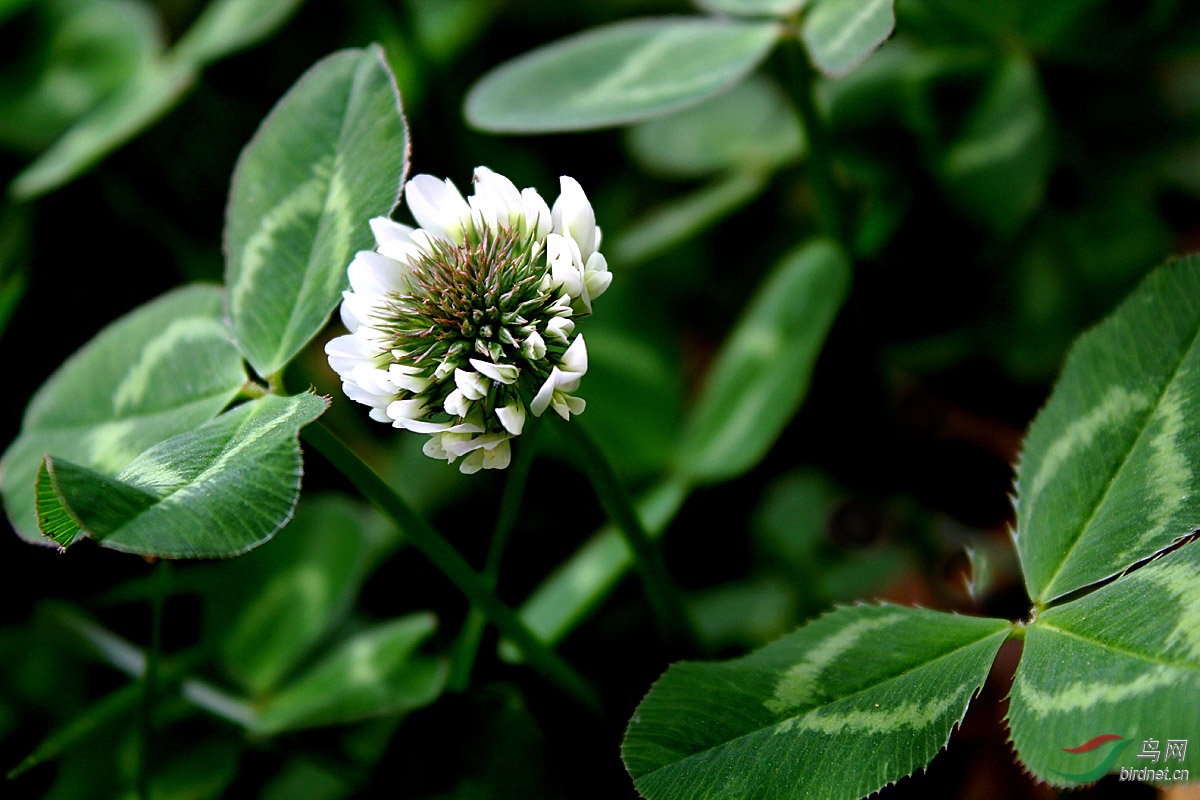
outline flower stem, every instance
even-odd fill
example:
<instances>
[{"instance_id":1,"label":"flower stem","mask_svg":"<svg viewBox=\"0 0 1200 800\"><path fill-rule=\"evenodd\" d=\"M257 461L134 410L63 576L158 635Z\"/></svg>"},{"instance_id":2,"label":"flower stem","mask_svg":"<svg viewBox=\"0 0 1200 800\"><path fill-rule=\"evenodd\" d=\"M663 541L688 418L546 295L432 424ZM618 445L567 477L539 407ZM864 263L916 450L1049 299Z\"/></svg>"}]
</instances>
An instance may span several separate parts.
<instances>
[{"instance_id":1,"label":"flower stem","mask_svg":"<svg viewBox=\"0 0 1200 800\"><path fill-rule=\"evenodd\" d=\"M598 445L579 424L559 424L557 428L578 455L578 461L591 482L602 505L623 537L633 556L658 623L669 644L694 645L698 640L682 600L682 594L670 573L657 545L647 533L612 465Z\"/></svg>"},{"instance_id":2,"label":"flower stem","mask_svg":"<svg viewBox=\"0 0 1200 800\"><path fill-rule=\"evenodd\" d=\"M145 667L141 682L142 687L138 713L138 757L136 777L137 797L141 800L149 800L152 768L153 716L162 652L162 622L165 599L170 590L171 576L171 562L165 559L157 562L155 569L155 584L151 601L151 637L145 660Z\"/></svg>"},{"instance_id":3,"label":"flower stem","mask_svg":"<svg viewBox=\"0 0 1200 800\"><path fill-rule=\"evenodd\" d=\"M333 433L319 422L303 429L304 439L319 451L404 532L408 541L425 555L503 634L518 646L532 666L593 710L600 711L599 695L587 680L535 636L513 611L498 598L485 578L474 572L460 554L401 497Z\"/></svg>"},{"instance_id":4,"label":"flower stem","mask_svg":"<svg viewBox=\"0 0 1200 800\"><path fill-rule=\"evenodd\" d=\"M483 572L483 578L492 590L496 588L501 560L515 526L520 506L536 451L536 439L541 419L532 416L525 425L515 461L512 466L504 489ZM452 690L463 691L468 684L486 621L485 614L477 607L471 607L457 643L448 684Z\"/></svg>"},{"instance_id":5,"label":"flower stem","mask_svg":"<svg viewBox=\"0 0 1200 800\"><path fill-rule=\"evenodd\" d=\"M793 32L791 43L785 44L783 49L807 141L808 154L806 162L817 207L818 218L826 233L845 248L847 243L842 207L834 179L832 149L828 130L816 106L814 94L814 81L816 73L803 43L797 33Z\"/></svg>"}]
</instances>

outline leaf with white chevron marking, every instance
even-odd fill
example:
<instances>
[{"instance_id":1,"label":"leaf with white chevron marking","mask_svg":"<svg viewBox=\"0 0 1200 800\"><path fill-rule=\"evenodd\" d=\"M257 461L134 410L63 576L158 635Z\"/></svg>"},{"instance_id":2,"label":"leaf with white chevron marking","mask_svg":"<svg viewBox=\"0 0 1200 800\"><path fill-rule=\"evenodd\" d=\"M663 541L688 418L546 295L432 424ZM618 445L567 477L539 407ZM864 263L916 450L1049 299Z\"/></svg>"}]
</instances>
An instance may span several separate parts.
<instances>
[{"instance_id":1,"label":"leaf with white chevron marking","mask_svg":"<svg viewBox=\"0 0 1200 800\"><path fill-rule=\"evenodd\" d=\"M38 474L37 512L44 533L66 548L82 531L112 549L165 558L224 557L238 555L266 541L290 520L299 496L302 467L298 430L325 411L328 401L311 393L288 397L268 395L233 408L205 425L167 440L142 453L115 478L48 456Z\"/></svg>"},{"instance_id":2,"label":"leaf with white chevron marking","mask_svg":"<svg viewBox=\"0 0 1200 800\"><path fill-rule=\"evenodd\" d=\"M1113 576L1200 528L1200 257L1190 257L1169 263L1152 273L1110 317L1076 342L1050 399L1031 426L1017 472L1017 547L1029 595L1041 604Z\"/></svg>"},{"instance_id":3,"label":"leaf with white chevron marking","mask_svg":"<svg viewBox=\"0 0 1200 800\"><path fill-rule=\"evenodd\" d=\"M375 242L367 221L374 216L387 216L395 206L407 171L408 139L396 85L378 47L337 52L314 65L277 104L239 158L230 193L225 232L227 304L237 342L248 361L261 376L271 376L284 367L324 325L348 284L346 270L356 251L373 249Z\"/></svg>"},{"instance_id":4,"label":"leaf with white chevron marking","mask_svg":"<svg viewBox=\"0 0 1200 800\"><path fill-rule=\"evenodd\" d=\"M39 531L34 506L35 477L47 454L114 476L148 447L198 426L215 417L237 394L247 379L242 360L221 319L221 293L218 287L199 285L178 289L134 310L108 326L71 357L41 387L30 402L22 422L21 432L0 460L0 484L7 513L15 530L29 542L51 544Z\"/></svg>"},{"instance_id":5,"label":"leaf with white chevron marking","mask_svg":"<svg viewBox=\"0 0 1200 800\"><path fill-rule=\"evenodd\" d=\"M1012 626L1005 620L969 617L888 605L863 605L838 609L745 658L719 663L684 662L673 665L653 687L630 720L622 754L639 792L650 800L722 800L733 797L850 799L865 796L929 763L943 747L985 679L996 653Z\"/></svg>"}]
</instances>

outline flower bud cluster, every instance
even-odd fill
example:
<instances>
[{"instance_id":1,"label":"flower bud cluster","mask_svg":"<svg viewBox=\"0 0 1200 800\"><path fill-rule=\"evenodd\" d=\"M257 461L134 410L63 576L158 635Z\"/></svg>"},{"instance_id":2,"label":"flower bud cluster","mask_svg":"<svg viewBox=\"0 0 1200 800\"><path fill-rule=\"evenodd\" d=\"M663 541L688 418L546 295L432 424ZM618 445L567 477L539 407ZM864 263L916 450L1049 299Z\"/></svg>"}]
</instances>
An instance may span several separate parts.
<instances>
[{"instance_id":1,"label":"flower bud cluster","mask_svg":"<svg viewBox=\"0 0 1200 800\"><path fill-rule=\"evenodd\" d=\"M348 268L351 289L344 294L340 315L350 334L331 339L325 351L349 398L370 407L370 418L431 437L423 449L431 457L460 462L462 473L508 466L511 439L522 432L528 411L538 417L549 407L565 419L584 410L585 401L575 394L588 367L584 336L575 332L576 320L591 313L593 301L607 289L612 278L599 248L601 236L590 204L576 180L565 176L560 179L561 192L551 209L532 187L519 191L510 180L482 166L475 171L473 195L465 199L451 182L420 174L407 183L404 194L418 229L380 217L370 221L377 249L358 253Z\"/></svg>"}]
</instances>

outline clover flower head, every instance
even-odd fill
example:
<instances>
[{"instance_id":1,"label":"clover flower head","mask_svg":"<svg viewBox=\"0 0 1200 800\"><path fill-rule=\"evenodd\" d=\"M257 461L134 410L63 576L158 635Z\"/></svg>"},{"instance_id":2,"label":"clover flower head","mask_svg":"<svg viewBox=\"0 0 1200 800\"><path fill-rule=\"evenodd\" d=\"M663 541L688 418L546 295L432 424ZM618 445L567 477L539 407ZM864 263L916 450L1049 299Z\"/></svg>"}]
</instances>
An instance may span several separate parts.
<instances>
[{"instance_id":1,"label":"clover flower head","mask_svg":"<svg viewBox=\"0 0 1200 800\"><path fill-rule=\"evenodd\" d=\"M508 466L511 439L522 432L528 411L539 417L549 407L565 419L584 410L585 400L574 395L587 368L586 344L575 323L590 312L611 281L592 207L579 184L569 176L560 178L560 195L551 208L532 187L520 190L508 179L483 166L475 170L473 194L465 199L452 182L420 174L407 182L404 193L417 229L381 217L370 221L377 247L357 254L348 268L351 290L344 292L340 317L350 333L330 340L325 352L348 397L370 407L370 418L430 436L423 451L431 457L459 463L463 473Z\"/></svg>"}]
</instances>

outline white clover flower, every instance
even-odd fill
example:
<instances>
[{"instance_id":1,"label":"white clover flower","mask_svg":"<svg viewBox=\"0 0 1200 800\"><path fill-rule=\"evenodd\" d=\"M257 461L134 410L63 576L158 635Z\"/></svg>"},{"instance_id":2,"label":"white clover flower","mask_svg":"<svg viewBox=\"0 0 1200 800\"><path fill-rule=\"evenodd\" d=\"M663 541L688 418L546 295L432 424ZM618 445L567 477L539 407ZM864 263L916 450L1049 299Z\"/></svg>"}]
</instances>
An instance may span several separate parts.
<instances>
[{"instance_id":1,"label":"white clover flower","mask_svg":"<svg viewBox=\"0 0 1200 800\"><path fill-rule=\"evenodd\" d=\"M511 458L510 440L523 431L527 409L538 417L549 407L565 419L584 410L585 402L574 395L587 368L586 344L575 332L577 318L588 315L611 281L591 206L577 181L562 176L559 196L551 209L534 189L518 190L510 180L482 166L475 170L473 195L465 199L452 182L420 174L406 184L404 195L418 229L380 217L369 221L377 243L376 250L359 252L347 269L352 290L345 292L340 315L350 334L333 339L325 346L330 365L341 378L346 396L370 407L370 418L431 437L423 449L429 457L460 462L461 472L506 468Z\"/></svg>"}]
</instances>

